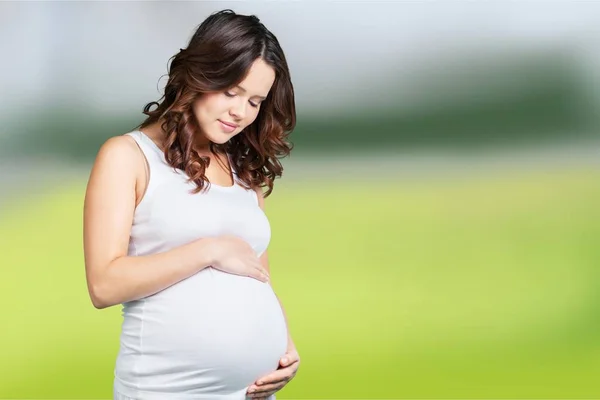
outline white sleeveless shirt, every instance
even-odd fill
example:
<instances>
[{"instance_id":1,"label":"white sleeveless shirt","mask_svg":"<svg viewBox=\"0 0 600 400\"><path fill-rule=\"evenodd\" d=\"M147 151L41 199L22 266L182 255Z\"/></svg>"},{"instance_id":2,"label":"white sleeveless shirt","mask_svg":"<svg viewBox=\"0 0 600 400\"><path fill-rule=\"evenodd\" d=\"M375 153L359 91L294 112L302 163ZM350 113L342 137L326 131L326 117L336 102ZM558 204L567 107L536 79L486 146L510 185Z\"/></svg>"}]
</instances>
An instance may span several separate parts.
<instances>
[{"instance_id":1,"label":"white sleeveless shirt","mask_svg":"<svg viewBox=\"0 0 600 400\"><path fill-rule=\"evenodd\" d=\"M114 392L134 399L153 400L225 400L244 399L247 388L259 378L275 370L287 347L287 332L284 315L270 284L251 278L227 273L208 267L192 276L153 295L123 304L123 321L115 370ZM163 153L149 137L139 131L126 133L134 138L146 157L149 167L149 181L145 194L135 211L128 252L132 256L148 255L166 251L200 238L224 235L235 235L247 241L259 257L267 248L271 234L269 221L258 204L257 193L239 186L234 170L234 185L229 187L212 184L208 192L189 193L195 186L193 182L186 182L187 175L167 164Z\"/></svg>"}]
</instances>

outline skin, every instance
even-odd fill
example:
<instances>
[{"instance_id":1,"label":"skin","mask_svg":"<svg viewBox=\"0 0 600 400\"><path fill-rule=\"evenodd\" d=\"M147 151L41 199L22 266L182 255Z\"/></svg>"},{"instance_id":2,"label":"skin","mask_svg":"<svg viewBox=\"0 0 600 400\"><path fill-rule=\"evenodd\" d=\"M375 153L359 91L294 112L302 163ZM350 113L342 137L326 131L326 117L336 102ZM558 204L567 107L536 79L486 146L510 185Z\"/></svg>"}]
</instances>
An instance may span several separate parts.
<instances>
[{"instance_id":1,"label":"skin","mask_svg":"<svg viewBox=\"0 0 600 400\"><path fill-rule=\"evenodd\" d=\"M224 92L210 93L204 95L194 103L193 108L203 135L197 138L197 150L202 153L206 153L209 142L223 144L239 133L256 119L260 109L261 101L268 95L275 78L275 71L262 60L258 59L252 65L246 77L239 85ZM221 129L219 121L240 125L232 133L226 133Z\"/></svg>"},{"instance_id":2,"label":"skin","mask_svg":"<svg viewBox=\"0 0 600 400\"><path fill-rule=\"evenodd\" d=\"M245 265L249 276L263 280L270 278L270 270L267 251L258 259L237 239L202 239L160 254L134 257L127 256L128 241L135 209L143 197L147 183L146 164L133 138L123 135L111 138L101 147L93 167L88 184L84 208L84 250L88 288L94 307L103 308L151 295L188 277L213 264L220 258L218 253L238 255L239 265ZM205 94L195 101L193 108L202 135L196 138L195 150L201 155L216 158L218 162L211 162L205 172L209 181L220 186L231 186L234 182L226 154L211 154L208 148L210 142L224 144L253 122L258 115L261 101L269 94L275 78L275 71L259 58L252 65L245 79L237 86L223 92ZM293 340L288 333L288 346L277 370L258 379L248 390L248 396L257 399L266 398L282 388L296 375L300 360ZM161 148L165 137L160 121L145 128L143 132ZM234 132L226 132L219 121L238 125ZM257 188L260 207L264 210L264 199L262 190ZM169 269L162 268L166 264L171 265Z\"/></svg>"}]
</instances>

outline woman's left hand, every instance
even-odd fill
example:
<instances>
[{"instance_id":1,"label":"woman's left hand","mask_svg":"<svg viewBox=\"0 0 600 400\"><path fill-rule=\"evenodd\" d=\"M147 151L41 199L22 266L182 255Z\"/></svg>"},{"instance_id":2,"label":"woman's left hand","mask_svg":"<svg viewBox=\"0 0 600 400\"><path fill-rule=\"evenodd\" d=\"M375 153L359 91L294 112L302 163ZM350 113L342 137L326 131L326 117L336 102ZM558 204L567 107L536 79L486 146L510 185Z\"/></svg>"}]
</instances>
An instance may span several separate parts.
<instances>
[{"instance_id":1,"label":"woman's left hand","mask_svg":"<svg viewBox=\"0 0 600 400\"><path fill-rule=\"evenodd\" d=\"M299 355L296 349L292 348L286 352L286 353L280 360L278 369L274 372L258 379L255 384L250 386L248 390L247 397L254 399L267 399L267 398L283 388L286 384L294 378L299 367L300 361Z\"/></svg>"}]
</instances>

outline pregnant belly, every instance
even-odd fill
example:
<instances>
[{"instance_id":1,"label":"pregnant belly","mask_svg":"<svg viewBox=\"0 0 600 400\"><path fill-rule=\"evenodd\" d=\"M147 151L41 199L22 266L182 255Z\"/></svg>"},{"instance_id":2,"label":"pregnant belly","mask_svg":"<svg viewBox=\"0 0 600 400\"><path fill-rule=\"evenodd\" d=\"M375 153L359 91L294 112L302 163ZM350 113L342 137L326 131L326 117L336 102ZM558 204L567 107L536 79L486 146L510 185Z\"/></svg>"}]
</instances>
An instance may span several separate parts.
<instances>
[{"instance_id":1,"label":"pregnant belly","mask_svg":"<svg viewBox=\"0 0 600 400\"><path fill-rule=\"evenodd\" d=\"M127 356L121 353L121 368L116 373L143 391L163 393L183 393L191 395L224 395L242 392L258 378L276 369L280 358L285 352L287 344L287 333L284 316L277 299L270 285L251 278L238 276L207 268L199 273L163 291L138 302L125 312L122 337L122 349L129 348L130 362L126 362ZM123 346L128 340L131 346Z\"/></svg>"}]
</instances>

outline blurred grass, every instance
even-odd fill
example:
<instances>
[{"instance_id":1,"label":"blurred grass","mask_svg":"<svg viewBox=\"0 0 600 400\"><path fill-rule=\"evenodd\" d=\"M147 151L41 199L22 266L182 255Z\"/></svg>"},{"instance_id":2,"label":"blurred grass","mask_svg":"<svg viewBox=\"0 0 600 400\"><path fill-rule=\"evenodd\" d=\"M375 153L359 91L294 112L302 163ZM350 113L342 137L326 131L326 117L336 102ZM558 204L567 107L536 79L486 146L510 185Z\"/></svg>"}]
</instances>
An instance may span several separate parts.
<instances>
[{"instance_id":1,"label":"blurred grass","mask_svg":"<svg viewBox=\"0 0 600 400\"><path fill-rule=\"evenodd\" d=\"M267 212L274 228L270 254L273 284L285 307L303 361L298 376L277 398L600 398L600 388L595 382L600 369L598 273L600 221L600 172L584 169L434 181L309 181L300 184L284 180L267 201ZM87 297L81 243L83 182L73 182L63 190L17 201L1 210L0 221L3 320L0 398L110 398L120 324L120 307L96 311Z\"/></svg>"}]
</instances>

